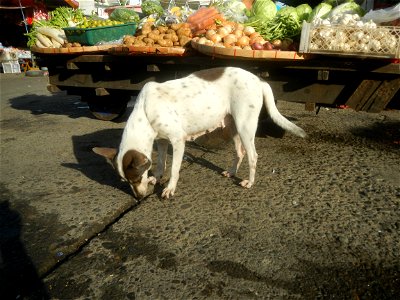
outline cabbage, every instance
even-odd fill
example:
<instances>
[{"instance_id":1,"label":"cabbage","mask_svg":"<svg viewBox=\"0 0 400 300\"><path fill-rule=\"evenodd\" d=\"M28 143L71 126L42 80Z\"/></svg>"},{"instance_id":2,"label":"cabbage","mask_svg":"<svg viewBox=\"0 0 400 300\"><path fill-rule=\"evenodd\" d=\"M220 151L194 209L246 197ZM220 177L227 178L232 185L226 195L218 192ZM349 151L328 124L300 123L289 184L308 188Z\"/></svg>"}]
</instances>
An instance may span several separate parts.
<instances>
[{"instance_id":1,"label":"cabbage","mask_svg":"<svg viewBox=\"0 0 400 300\"><path fill-rule=\"evenodd\" d=\"M295 20L298 21L299 19L296 8L295 8L291 6L284 6L279 11L278 10L276 15L279 16L285 16L290 17Z\"/></svg>"},{"instance_id":2,"label":"cabbage","mask_svg":"<svg viewBox=\"0 0 400 300\"><path fill-rule=\"evenodd\" d=\"M334 15L351 14L357 14L362 17L365 13L361 6L354 2L348 2L341 4L332 9L330 13L329 12L329 17L336 16Z\"/></svg>"},{"instance_id":3,"label":"cabbage","mask_svg":"<svg viewBox=\"0 0 400 300\"><path fill-rule=\"evenodd\" d=\"M330 4L324 3L320 3L313 9L308 19L308 22L310 22L315 19L318 18L323 18L321 19L327 18L329 14L332 9L332 7Z\"/></svg>"},{"instance_id":4,"label":"cabbage","mask_svg":"<svg viewBox=\"0 0 400 300\"><path fill-rule=\"evenodd\" d=\"M270 20L274 18L277 12L277 8L275 3L271 0L256 0L252 7L251 12L251 19L258 19L264 21Z\"/></svg>"},{"instance_id":5,"label":"cabbage","mask_svg":"<svg viewBox=\"0 0 400 300\"><path fill-rule=\"evenodd\" d=\"M138 23L140 20L139 14L133 9L121 7L119 7L112 11L112 12L109 17L110 20L118 21L126 23L127 22L134 22Z\"/></svg>"},{"instance_id":6,"label":"cabbage","mask_svg":"<svg viewBox=\"0 0 400 300\"><path fill-rule=\"evenodd\" d=\"M353 2L356 0L325 0L321 2L329 4L333 7L334 7L347 2Z\"/></svg>"},{"instance_id":7,"label":"cabbage","mask_svg":"<svg viewBox=\"0 0 400 300\"><path fill-rule=\"evenodd\" d=\"M311 6L309 4L303 3L305 4L301 4L296 7L296 11L300 22L301 24L303 20L308 20L310 13L311 15L312 10Z\"/></svg>"}]
</instances>

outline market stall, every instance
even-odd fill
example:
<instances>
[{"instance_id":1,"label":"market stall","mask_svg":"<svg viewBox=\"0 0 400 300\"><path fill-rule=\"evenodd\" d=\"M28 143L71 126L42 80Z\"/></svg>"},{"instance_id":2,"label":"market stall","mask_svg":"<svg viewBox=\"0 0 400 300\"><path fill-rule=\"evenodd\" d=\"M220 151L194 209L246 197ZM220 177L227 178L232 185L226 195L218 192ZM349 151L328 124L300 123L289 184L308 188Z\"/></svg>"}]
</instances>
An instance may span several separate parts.
<instances>
[{"instance_id":1,"label":"market stall","mask_svg":"<svg viewBox=\"0 0 400 300\"><path fill-rule=\"evenodd\" d=\"M135 8L122 6L112 10L107 19L85 15L79 10L54 10L46 22L39 22L33 26L29 36L29 45L39 61L49 69L49 87L50 91L65 90L69 93L81 95L83 101L87 101L92 112L100 119L114 119L122 113L131 96L137 94L146 82L153 80L161 81L183 76L195 70L216 66L233 65L248 69L267 79L271 84L278 99L301 102L313 109L321 105L348 106L356 110L376 112L394 105L399 96L400 81L399 76L400 27L396 26L400 5L394 6L383 12L367 11L354 1L325 1L313 7L305 3L293 6L266 0L257 0L247 6L238 0L221 0L205 5L174 1L163 3L156 0L142 1L140 12Z\"/></svg>"}]
</instances>

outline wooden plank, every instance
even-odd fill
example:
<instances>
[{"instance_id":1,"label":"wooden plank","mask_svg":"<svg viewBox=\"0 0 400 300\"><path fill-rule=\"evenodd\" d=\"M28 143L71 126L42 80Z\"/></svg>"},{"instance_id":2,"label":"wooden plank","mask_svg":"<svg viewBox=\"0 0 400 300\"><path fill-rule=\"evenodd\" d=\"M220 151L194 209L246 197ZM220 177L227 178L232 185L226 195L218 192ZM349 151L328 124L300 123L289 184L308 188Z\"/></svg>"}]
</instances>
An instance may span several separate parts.
<instances>
[{"instance_id":1,"label":"wooden plank","mask_svg":"<svg viewBox=\"0 0 400 300\"><path fill-rule=\"evenodd\" d=\"M364 110L369 111L367 112L377 113L383 110L388 104L395 95L400 88L400 78L396 78L392 80L387 80L383 81L381 85L379 87L371 97L371 103L367 108L366 106Z\"/></svg>"},{"instance_id":2,"label":"wooden plank","mask_svg":"<svg viewBox=\"0 0 400 300\"><path fill-rule=\"evenodd\" d=\"M358 111L362 110L362 108L381 83L381 81L373 80L363 80L348 100L347 99L346 105L355 110Z\"/></svg>"}]
</instances>

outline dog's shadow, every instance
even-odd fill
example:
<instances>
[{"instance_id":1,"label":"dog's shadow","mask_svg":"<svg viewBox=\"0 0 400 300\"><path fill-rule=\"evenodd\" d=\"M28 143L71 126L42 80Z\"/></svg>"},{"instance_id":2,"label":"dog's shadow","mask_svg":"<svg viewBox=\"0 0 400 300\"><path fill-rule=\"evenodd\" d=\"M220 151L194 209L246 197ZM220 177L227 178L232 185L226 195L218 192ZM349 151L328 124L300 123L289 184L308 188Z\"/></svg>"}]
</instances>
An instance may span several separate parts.
<instances>
[{"instance_id":1,"label":"dog's shadow","mask_svg":"<svg viewBox=\"0 0 400 300\"><path fill-rule=\"evenodd\" d=\"M95 147L112 147L117 148L119 144L122 135L123 129L106 129L91 133L77 136L79 135L72 136L72 140L74 155L77 161L76 163L64 163L61 165L81 172L90 179L103 185L108 185L118 189L130 195L132 194L128 185L119 178L110 163L107 163L106 159L94 153L92 149Z\"/></svg>"},{"instance_id":2,"label":"dog's shadow","mask_svg":"<svg viewBox=\"0 0 400 300\"><path fill-rule=\"evenodd\" d=\"M82 135L76 135L72 137L74 155L77 161L76 163L63 163L62 166L77 170L90 179L103 185L108 185L118 189L127 194L132 195L129 185L121 180L111 165L105 161L106 159L94 153L92 149L95 147L111 147L118 148L123 132L123 128L118 129L106 129L91 133ZM191 142L187 142L184 156L184 160L191 164L197 164L214 172L219 175L226 170L208 160L203 158L204 153L215 153L221 151L227 147L226 143L230 143L229 148L229 153L233 155L233 145L231 141L227 140L223 141L220 139L216 144L202 143L205 139L201 138ZM280 138L284 135L284 131L267 119L262 119L259 123L257 134L258 137L265 137L269 136L273 137ZM160 196L165 185L169 178L168 169L161 182L155 185L153 193ZM168 151L168 158L167 165L171 166L172 148L169 144ZM156 161L157 153L156 147L154 144L153 159L153 168ZM234 176L232 178L235 184L239 184L240 179ZM209 136L205 136L206 140L210 141Z\"/></svg>"}]
</instances>

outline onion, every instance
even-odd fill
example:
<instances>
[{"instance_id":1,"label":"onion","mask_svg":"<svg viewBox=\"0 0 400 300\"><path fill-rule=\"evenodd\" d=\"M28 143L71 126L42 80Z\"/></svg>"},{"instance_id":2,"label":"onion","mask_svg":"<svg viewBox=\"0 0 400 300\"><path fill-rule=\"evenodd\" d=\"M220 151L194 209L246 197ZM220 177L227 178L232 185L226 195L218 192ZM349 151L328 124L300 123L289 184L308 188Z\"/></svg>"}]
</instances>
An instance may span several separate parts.
<instances>
[{"instance_id":1,"label":"onion","mask_svg":"<svg viewBox=\"0 0 400 300\"><path fill-rule=\"evenodd\" d=\"M223 38L224 45L225 44L231 44L231 45L236 43L237 41L237 37L233 34L229 34Z\"/></svg>"},{"instance_id":2,"label":"onion","mask_svg":"<svg viewBox=\"0 0 400 300\"><path fill-rule=\"evenodd\" d=\"M261 34L257 32L255 32L249 35L250 39L254 39L259 36L261 36Z\"/></svg>"},{"instance_id":3,"label":"onion","mask_svg":"<svg viewBox=\"0 0 400 300\"><path fill-rule=\"evenodd\" d=\"M247 46L245 46L241 49L246 50L253 50L251 46L249 45Z\"/></svg>"},{"instance_id":4,"label":"onion","mask_svg":"<svg viewBox=\"0 0 400 300\"><path fill-rule=\"evenodd\" d=\"M250 39L250 44L255 43L265 43L265 41L263 37L262 36L258 36L253 39Z\"/></svg>"},{"instance_id":5,"label":"onion","mask_svg":"<svg viewBox=\"0 0 400 300\"><path fill-rule=\"evenodd\" d=\"M214 44L222 41L222 37L218 34L215 34L213 35L208 39L211 40Z\"/></svg>"},{"instance_id":6,"label":"onion","mask_svg":"<svg viewBox=\"0 0 400 300\"><path fill-rule=\"evenodd\" d=\"M197 43L201 44L205 44L208 40L206 37L202 37L198 39Z\"/></svg>"},{"instance_id":7,"label":"onion","mask_svg":"<svg viewBox=\"0 0 400 300\"><path fill-rule=\"evenodd\" d=\"M245 26L242 24L237 23L235 28L238 30L242 30L243 31Z\"/></svg>"},{"instance_id":8,"label":"onion","mask_svg":"<svg viewBox=\"0 0 400 300\"><path fill-rule=\"evenodd\" d=\"M278 39L276 41L275 39L272 43L273 47L276 49L280 49L282 44L282 41Z\"/></svg>"},{"instance_id":9,"label":"onion","mask_svg":"<svg viewBox=\"0 0 400 300\"><path fill-rule=\"evenodd\" d=\"M250 39L248 36L240 36L242 37L238 38L238 40L236 44L239 46L243 48L244 47L249 45Z\"/></svg>"},{"instance_id":10,"label":"onion","mask_svg":"<svg viewBox=\"0 0 400 300\"><path fill-rule=\"evenodd\" d=\"M206 40L205 45L209 46L213 46L215 44L210 40Z\"/></svg>"},{"instance_id":11,"label":"onion","mask_svg":"<svg viewBox=\"0 0 400 300\"><path fill-rule=\"evenodd\" d=\"M263 45L264 50L273 50L274 48L272 44L268 41Z\"/></svg>"},{"instance_id":12,"label":"onion","mask_svg":"<svg viewBox=\"0 0 400 300\"><path fill-rule=\"evenodd\" d=\"M224 27L220 27L217 31L217 35L218 33L222 38L228 35L229 34L228 30Z\"/></svg>"},{"instance_id":13,"label":"onion","mask_svg":"<svg viewBox=\"0 0 400 300\"><path fill-rule=\"evenodd\" d=\"M243 36L243 31L238 29L237 29L232 33L238 38L241 38L239 37Z\"/></svg>"},{"instance_id":14,"label":"onion","mask_svg":"<svg viewBox=\"0 0 400 300\"><path fill-rule=\"evenodd\" d=\"M228 24L224 25L223 28L225 28L228 32L229 33L233 33L231 32L235 29L234 28L232 25Z\"/></svg>"},{"instance_id":15,"label":"onion","mask_svg":"<svg viewBox=\"0 0 400 300\"><path fill-rule=\"evenodd\" d=\"M252 26L245 26L243 30L243 33L248 36L249 36L256 31L255 30Z\"/></svg>"},{"instance_id":16,"label":"onion","mask_svg":"<svg viewBox=\"0 0 400 300\"><path fill-rule=\"evenodd\" d=\"M211 37L212 36L218 32L214 31L216 30L210 29L208 31L207 29L206 35L205 35L207 39L210 39Z\"/></svg>"},{"instance_id":17,"label":"onion","mask_svg":"<svg viewBox=\"0 0 400 300\"><path fill-rule=\"evenodd\" d=\"M264 50L263 44L256 42L251 44L251 48L254 50Z\"/></svg>"}]
</instances>

